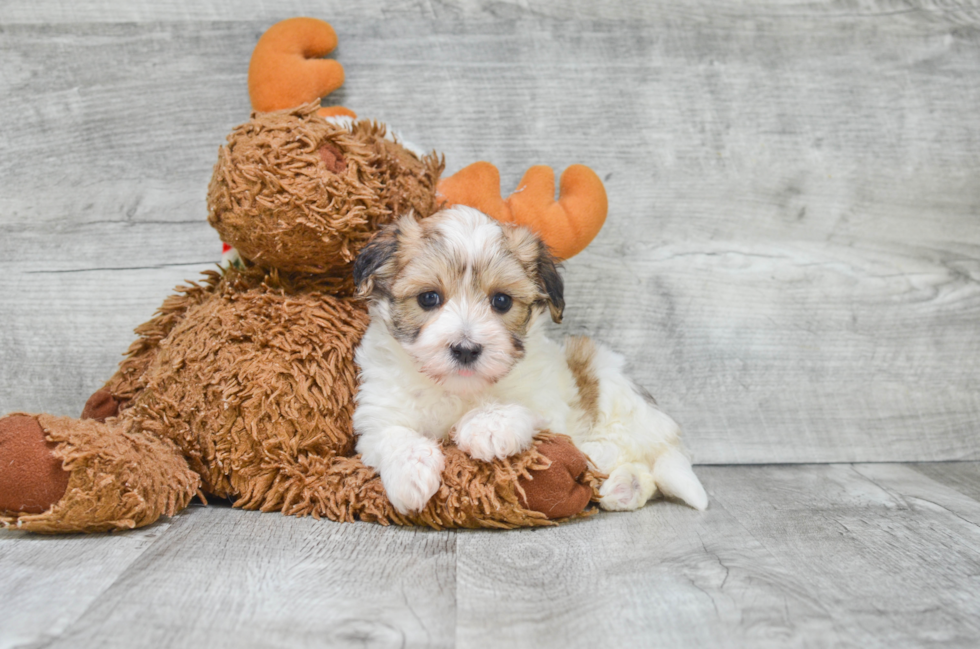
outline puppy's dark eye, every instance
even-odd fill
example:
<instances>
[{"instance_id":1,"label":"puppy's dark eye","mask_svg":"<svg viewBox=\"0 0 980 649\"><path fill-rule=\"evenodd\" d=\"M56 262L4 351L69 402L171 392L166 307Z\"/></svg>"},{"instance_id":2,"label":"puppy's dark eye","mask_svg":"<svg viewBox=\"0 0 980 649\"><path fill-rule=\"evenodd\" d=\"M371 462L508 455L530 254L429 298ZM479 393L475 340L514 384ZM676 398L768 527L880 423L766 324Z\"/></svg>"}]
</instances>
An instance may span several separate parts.
<instances>
[{"instance_id":1,"label":"puppy's dark eye","mask_svg":"<svg viewBox=\"0 0 980 649\"><path fill-rule=\"evenodd\" d=\"M441 295L435 291L429 291L418 295L417 299L419 306L426 310L430 310L439 306L442 301Z\"/></svg>"},{"instance_id":2,"label":"puppy's dark eye","mask_svg":"<svg viewBox=\"0 0 980 649\"><path fill-rule=\"evenodd\" d=\"M502 314L507 312L511 309L513 301L511 297L503 293L496 293L491 299L491 305L494 311Z\"/></svg>"}]
</instances>

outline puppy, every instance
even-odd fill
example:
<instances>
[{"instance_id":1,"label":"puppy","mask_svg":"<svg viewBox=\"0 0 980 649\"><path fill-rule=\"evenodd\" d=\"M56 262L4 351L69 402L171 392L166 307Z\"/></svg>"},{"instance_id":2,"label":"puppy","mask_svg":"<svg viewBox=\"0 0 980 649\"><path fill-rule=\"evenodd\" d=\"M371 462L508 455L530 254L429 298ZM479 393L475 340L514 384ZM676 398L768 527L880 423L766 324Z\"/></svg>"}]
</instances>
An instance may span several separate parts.
<instances>
[{"instance_id":1,"label":"puppy","mask_svg":"<svg viewBox=\"0 0 980 649\"><path fill-rule=\"evenodd\" d=\"M391 502L402 513L420 511L438 489L444 460L438 441L451 436L459 448L480 461L507 457L527 449L538 430L568 434L599 470L610 475L601 488L601 507L611 510L636 510L659 492L680 499L696 509L706 508L707 498L680 443L678 425L623 374L624 358L586 338L568 338L562 347L545 337L543 313L560 323L564 306L562 280L545 244L527 228L503 225L471 207L456 206L419 221L409 214L382 231L358 256L353 271L360 295L370 298L371 322L355 355L362 376L353 423L364 463L378 471Z\"/></svg>"}]
</instances>

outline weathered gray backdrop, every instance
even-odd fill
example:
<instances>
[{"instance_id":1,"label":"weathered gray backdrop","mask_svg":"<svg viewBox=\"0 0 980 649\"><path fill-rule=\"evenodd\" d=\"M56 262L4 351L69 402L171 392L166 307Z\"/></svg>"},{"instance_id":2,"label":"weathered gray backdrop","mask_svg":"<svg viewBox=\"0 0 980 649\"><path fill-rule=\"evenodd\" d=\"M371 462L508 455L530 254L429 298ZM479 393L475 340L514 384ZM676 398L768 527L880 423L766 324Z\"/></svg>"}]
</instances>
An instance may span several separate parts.
<instances>
[{"instance_id":1,"label":"weathered gray backdrop","mask_svg":"<svg viewBox=\"0 0 980 649\"><path fill-rule=\"evenodd\" d=\"M606 180L611 210L606 227L590 248L567 264L567 332L593 334L630 357L633 373L683 425L698 462L723 463L980 459L980 9L968 3L848 2L823 3L631 2L241 2L233 10L208 3L113 3L90 0L53 8L28 0L9 0L0 7L0 411L25 410L77 415L86 397L110 375L133 334L176 284L211 266L220 256L220 241L206 223L205 191L218 146L233 126L247 119L246 67L259 33L280 18L306 14L331 20L341 38L336 57L347 67L347 85L329 100L393 125L414 142L446 153L449 173L479 158L497 163L509 192L528 165L588 163Z\"/></svg>"},{"instance_id":2,"label":"weathered gray backdrop","mask_svg":"<svg viewBox=\"0 0 980 649\"><path fill-rule=\"evenodd\" d=\"M233 126L247 119L246 65L259 33L280 18L311 14L334 22L349 80L336 101L396 126L415 142L446 152L450 172L483 157L500 166L508 192L531 164L589 163L606 179L611 201L609 224L591 247L568 264L568 332L590 332L630 356L634 373L685 426L699 461L721 463L980 459L980 2L639 0L388 0L384 2L221 0L0 0L0 407L77 414L85 398L109 376L138 324L148 318L173 286L217 261L221 244L205 220L205 191L218 146ZM699 467L711 504L704 513L659 500L634 513L608 513L553 529L508 532L395 529L369 524L342 525L218 507L198 508L124 534L48 538L0 530L0 649L11 647L530 647L977 647L980 643L980 461L957 463Z\"/></svg>"}]
</instances>

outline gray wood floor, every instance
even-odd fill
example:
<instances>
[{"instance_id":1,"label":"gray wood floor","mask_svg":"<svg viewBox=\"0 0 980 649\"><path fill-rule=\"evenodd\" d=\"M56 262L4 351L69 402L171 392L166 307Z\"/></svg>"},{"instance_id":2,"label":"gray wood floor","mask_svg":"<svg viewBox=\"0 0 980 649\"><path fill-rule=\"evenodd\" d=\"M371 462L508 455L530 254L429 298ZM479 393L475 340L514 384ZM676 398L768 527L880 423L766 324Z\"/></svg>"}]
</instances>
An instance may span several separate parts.
<instances>
[{"instance_id":1,"label":"gray wood floor","mask_svg":"<svg viewBox=\"0 0 980 649\"><path fill-rule=\"evenodd\" d=\"M937 464L858 464L701 467L700 473L713 502L704 514L662 500L632 514L607 513L555 529L512 532L391 529L369 524L340 524L214 507L193 507L169 521L126 534L47 538L0 531L0 647L657 647L980 647L980 463Z\"/></svg>"},{"instance_id":2,"label":"gray wood floor","mask_svg":"<svg viewBox=\"0 0 980 649\"><path fill-rule=\"evenodd\" d=\"M508 192L528 165L588 163L604 178L611 198L608 224L592 246L566 266L566 333L591 333L631 357L633 373L682 424L698 461L725 466L697 467L713 501L704 514L662 501L630 514L604 514L562 528L511 532L444 532L322 522L197 506L170 520L126 534L44 538L0 530L0 647L299 647L308 646L835 647L980 646L980 21L980 1L588 0L242 0L0 1L0 413L17 409L77 415L85 398L109 376L133 335L174 286L214 264L221 244L206 222L205 192L217 148L233 126L247 119L246 62L260 32L281 18L312 14L335 24L348 83L332 100L395 126L416 143L446 153L449 172L481 158L498 164Z\"/></svg>"}]
</instances>

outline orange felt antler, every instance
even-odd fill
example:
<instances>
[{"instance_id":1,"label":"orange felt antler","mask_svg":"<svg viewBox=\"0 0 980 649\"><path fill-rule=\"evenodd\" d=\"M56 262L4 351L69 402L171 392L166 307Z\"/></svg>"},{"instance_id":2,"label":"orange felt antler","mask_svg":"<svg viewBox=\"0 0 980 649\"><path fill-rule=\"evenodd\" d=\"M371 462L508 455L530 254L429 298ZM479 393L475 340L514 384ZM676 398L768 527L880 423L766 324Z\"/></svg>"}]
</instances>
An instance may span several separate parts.
<instances>
[{"instance_id":1,"label":"orange felt antler","mask_svg":"<svg viewBox=\"0 0 980 649\"><path fill-rule=\"evenodd\" d=\"M554 172L548 166L533 166L525 173L516 191L505 200L501 198L499 173L495 166L487 162L477 162L442 180L438 188L440 196L449 204L461 204L475 208L502 222L527 226L536 232L559 259L567 259L582 251L599 232L605 220L608 206L606 193L602 181L591 169L583 165L572 165L561 174L559 198L555 200Z\"/></svg>"},{"instance_id":2,"label":"orange felt antler","mask_svg":"<svg viewBox=\"0 0 980 649\"><path fill-rule=\"evenodd\" d=\"M334 50L337 45L337 35L329 23L313 18L292 18L275 24L261 36L252 55L249 67L248 84L252 106L255 111L266 112L293 108L324 97L340 87L344 81L344 69L337 61L320 58ZM322 116L345 115L356 117L353 112L343 107L337 106L319 109Z\"/></svg>"}]
</instances>

